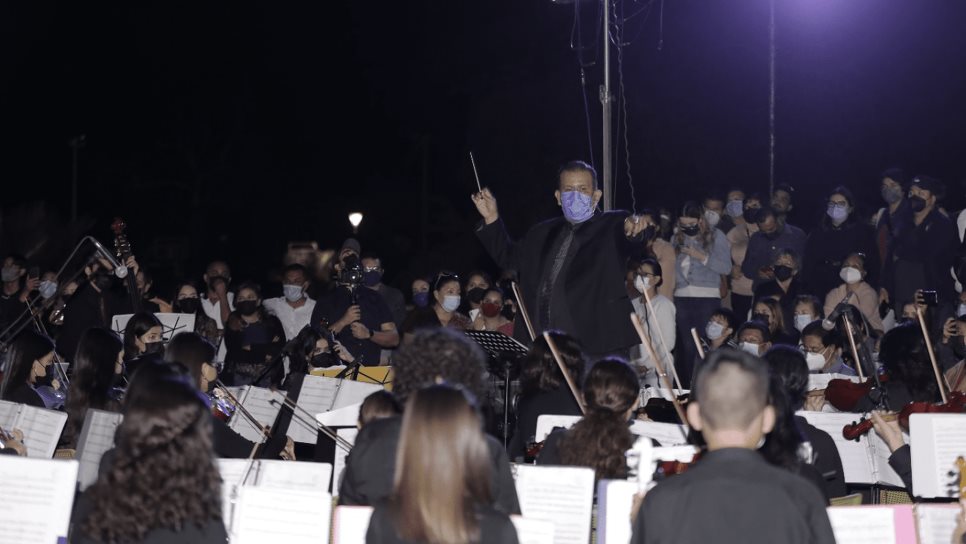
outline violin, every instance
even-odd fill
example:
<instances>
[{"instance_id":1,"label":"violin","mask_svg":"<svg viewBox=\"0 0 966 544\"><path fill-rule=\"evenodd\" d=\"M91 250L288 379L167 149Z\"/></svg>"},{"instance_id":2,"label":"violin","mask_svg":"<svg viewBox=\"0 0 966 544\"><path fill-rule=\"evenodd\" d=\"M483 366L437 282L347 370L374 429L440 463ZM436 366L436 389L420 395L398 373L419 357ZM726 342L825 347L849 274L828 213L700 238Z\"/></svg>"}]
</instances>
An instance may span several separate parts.
<instances>
[{"instance_id":1,"label":"violin","mask_svg":"<svg viewBox=\"0 0 966 544\"><path fill-rule=\"evenodd\" d=\"M828 383L824 393L825 400L839 411L844 412L852 412L859 401L870 393L876 385L875 380L868 380L858 383L845 379L832 379ZM880 383L885 383L889 381L888 375L884 374L879 377Z\"/></svg>"},{"instance_id":2,"label":"violin","mask_svg":"<svg viewBox=\"0 0 966 544\"><path fill-rule=\"evenodd\" d=\"M649 419L656 422L678 424L683 424L679 417L675 407L674 402L660 397L653 397L648 399L644 406L637 410L638 416L642 413L646 415ZM689 399L689 394L676 395L677 401L683 410L686 410Z\"/></svg>"},{"instance_id":3,"label":"violin","mask_svg":"<svg viewBox=\"0 0 966 544\"><path fill-rule=\"evenodd\" d=\"M909 431L909 417L916 413L961 413L966 412L966 393L954 392L949 394L949 402L938 404L927 402L912 402L903 407L898 413L885 413L884 418L888 421L898 420L901 427L905 430ZM864 417L857 422L847 425L843 429L843 436L848 440L856 440L873 428L872 420Z\"/></svg>"},{"instance_id":4,"label":"violin","mask_svg":"<svg viewBox=\"0 0 966 544\"><path fill-rule=\"evenodd\" d=\"M211 408L213 416L223 422L227 423L234 414L237 408L232 402L225 391L219 387L214 387L209 395L209 399L211 403Z\"/></svg>"}]
</instances>

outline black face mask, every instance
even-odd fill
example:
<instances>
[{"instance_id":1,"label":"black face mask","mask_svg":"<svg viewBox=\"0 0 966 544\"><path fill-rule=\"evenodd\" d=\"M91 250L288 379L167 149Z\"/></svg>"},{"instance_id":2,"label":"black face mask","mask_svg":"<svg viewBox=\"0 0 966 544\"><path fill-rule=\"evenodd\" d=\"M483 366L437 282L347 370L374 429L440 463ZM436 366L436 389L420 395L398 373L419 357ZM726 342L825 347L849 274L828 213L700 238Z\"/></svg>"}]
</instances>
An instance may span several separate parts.
<instances>
[{"instance_id":1,"label":"black face mask","mask_svg":"<svg viewBox=\"0 0 966 544\"><path fill-rule=\"evenodd\" d=\"M770 323L769 318L767 314L759 313L755 313L751 316L753 321L758 321L767 325L768 324Z\"/></svg>"},{"instance_id":2,"label":"black face mask","mask_svg":"<svg viewBox=\"0 0 966 544\"><path fill-rule=\"evenodd\" d=\"M926 200L919 196L913 196L909 197L909 201L911 209L915 212L919 212L925 209L926 205Z\"/></svg>"},{"instance_id":3,"label":"black face mask","mask_svg":"<svg viewBox=\"0 0 966 544\"><path fill-rule=\"evenodd\" d=\"M506 319L510 321L513 321L515 317L515 312L513 308L510 304L504 304L504 305L501 311L501 315Z\"/></svg>"},{"instance_id":4,"label":"black face mask","mask_svg":"<svg viewBox=\"0 0 966 544\"><path fill-rule=\"evenodd\" d=\"M657 227L654 225L650 225L644 229L643 234L645 243L652 241L657 235Z\"/></svg>"},{"instance_id":5,"label":"black face mask","mask_svg":"<svg viewBox=\"0 0 966 544\"><path fill-rule=\"evenodd\" d=\"M681 226L680 229L682 233L688 236L697 236L700 232L700 227L697 225L692 225L690 226Z\"/></svg>"},{"instance_id":6,"label":"black face mask","mask_svg":"<svg viewBox=\"0 0 966 544\"><path fill-rule=\"evenodd\" d=\"M743 210L743 216L748 223L757 223L758 213L759 215L760 208L747 208Z\"/></svg>"},{"instance_id":7,"label":"black face mask","mask_svg":"<svg viewBox=\"0 0 966 544\"><path fill-rule=\"evenodd\" d=\"M341 360L334 354L329 352L324 352L311 356L309 362L313 367L320 368L335 366L341 364Z\"/></svg>"},{"instance_id":8,"label":"black face mask","mask_svg":"<svg viewBox=\"0 0 966 544\"><path fill-rule=\"evenodd\" d=\"M145 343L144 355L150 355L162 353L164 349L164 345L162 341L156 341L158 342Z\"/></svg>"},{"instance_id":9,"label":"black face mask","mask_svg":"<svg viewBox=\"0 0 966 544\"><path fill-rule=\"evenodd\" d=\"M240 301L235 303L236 308L238 309L239 313L245 316L250 316L256 313L258 309L258 305L257 301L251 300L246 300L244 301Z\"/></svg>"},{"instance_id":10,"label":"black face mask","mask_svg":"<svg viewBox=\"0 0 966 544\"><path fill-rule=\"evenodd\" d=\"M475 303L477 304L481 303L485 295L486 291L485 289L478 287L471 289L467 292L467 298L471 303Z\"/></svg>"},{"instance_id":11,"label":"black face mask","mask_svg":"<svg viewBox=\"0 0 966 544\"><path fill-rule=\"evenodd\" d=\"M193 314L197 312L200 306L200 302L198 298L194 297L192 298L187 298L181 299L177 301L177 306L181 313Z\"/></svg>"},{"instance_id":12,"label":"black face mask","mask_svg":"<svg viewBox=\"0 0 966 544\"><path fill-rule=\"evenodd\" d=\"M785 281L789 279L793 276L793 269L787 266L782 265L778 265L773 267L774 273L776 278L780 281Z\"/></svg>"},{"instance_id":13,"label":"black face mask","mask_svg":"<svg viewBox=\"0 0 966 544\"><path fill-rule=\"evenodd\" d=\"M952 350L958 360L966 359L966 345L964 345L963 336L954 336L950 338L950 342L952 346Z\"/></svg>"}]
</instances>

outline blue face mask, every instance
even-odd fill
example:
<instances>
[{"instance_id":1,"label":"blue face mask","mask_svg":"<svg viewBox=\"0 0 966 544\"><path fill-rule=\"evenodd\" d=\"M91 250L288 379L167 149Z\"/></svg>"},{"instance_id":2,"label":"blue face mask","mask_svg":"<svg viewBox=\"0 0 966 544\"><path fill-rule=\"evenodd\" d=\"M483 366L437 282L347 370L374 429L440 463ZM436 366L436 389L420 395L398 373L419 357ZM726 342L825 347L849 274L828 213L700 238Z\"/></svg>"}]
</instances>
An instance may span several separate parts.
<instances>
[{"instance_id":1,"label":"blue face mask","mask_svg":"<svg viewBox=\"0 0 966 544\"><path fill-rule=\"evenodd\" d=\"M413 294L413 302L416 307L427 307L429 300L429 291L423 291L421 292L417 292Z\"/></svg>"},{"instance_id":2,"label":"blue face mask","mask_svg":"<svg viewBox=\"0 0 966 544\"><path fill-rule=\"evenodd\" d=\"M581 223L593 216L594 209L592 196L581 193L577 191L566 191L561 194L561 204L565 218L572 223Z\"/></svg>"}]
</instances>

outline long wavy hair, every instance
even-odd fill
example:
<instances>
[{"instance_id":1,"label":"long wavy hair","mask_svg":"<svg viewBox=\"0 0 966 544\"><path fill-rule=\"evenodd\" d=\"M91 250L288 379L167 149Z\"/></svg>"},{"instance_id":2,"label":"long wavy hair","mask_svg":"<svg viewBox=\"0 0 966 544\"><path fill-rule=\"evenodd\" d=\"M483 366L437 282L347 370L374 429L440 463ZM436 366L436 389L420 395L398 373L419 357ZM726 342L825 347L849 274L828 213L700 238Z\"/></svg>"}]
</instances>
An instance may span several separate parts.
<instances>
[{"instance_id":1,"label":"long wavy hair","mask_svg":"<svg viewBox=\"0 0 966 544\"><path fill-rule=\"evenodd\" d=\"M705 223L703 206L693 201L689 201L684 204L679 219L683 217L697 219L701 231L696 238L700 243L703 250L708 251L714 243L715 230ZM673 244L675 248L679 250L684 244L685 235L679 228L673 237Z\"/></svg>"},{"instance_id":2,"label":"long wavy hair","mask_svg":"<svg viewBox=\"0 0 966 544\"><path fill-rule=\"evenodd\" d=\"M880 346L880 358L891 380L904 384L908 389L914 401L936 401L940 396L935 376L923 337L918 323L907 323L896 326L883 336Z\"/></svg>"},{"instance_id":3,"label":"long wavy hair","mask_svg":"<svg viewBox=\"0 0 966 544\"><path fill-rule=\"evenodd\" d=\"M87 492L91 502L91 512L81 525L81 531L92 539L110 544L141 540L152 530L164 528L179 531L192 524L200 527L222 518L221 481L213 451L210 409L184 370L168 363L143 366L133 378L125 403L124 418L116 433L115 459L112 465Z\"/></svg>"},{"instance_id":4,"label":"long wavy hair","mask_svg":"<svg viewBox=\"0 0 966 544\"><path fill-rule=\"evenodd\" d=\"M596 363L589 372L583 391L587 412L581 420L565 433L559 444L561 462L566 465L587 466L593 468L597 479L625 478L627 474L625 453L633 444L634 438L629 429L626 413L634 406L639 394L639 382L636 372L625 362L616 358L606 358Z\"/></svg>"},{"instance_id":5,"label":"long wavy hair","mask_svg":"<svg viewBox=\"0 0 966 544\"><path fill-rule=\"evenodd\" d=\"M124 335L124 360L131 360L142 354L136 344L136 340L148 332L151 328L161 326L160 322L154 314L149 312L140 312L133 315L128 322L125 328Z\"/></svg>"},{"instance_id":6,"label":"long wavy hair","mask_svg":"<svg viewBox=\"0 0 966 544\"><path fill-rule=\"evenodd\" d=\"M405 409L397 452L391 510L393 524L399 536L406 541L433 544L462 544L480 541L480 528L476 516L476 506L491 503L489 449L484 438L478 413L462 391L446 385L435 385L411 394Z\"/></svg>"},{"instance_id":7,"label":"long wavy hair","mask_svg":"<svg viewBox=\"0 0 966 544\"><path fill-rule=\"evenodd\" d=\"M54 343L50 338L32 330L26 329L17 335L10 347L7 356L7 365L3 375L3 379L0 383L0 399L7 400L17 388L29 383L31 368L34 362L54 351Z\"/></svg>"},{"instance_id":8,"label":"long wavy hair","mask_svg":"<svg viewBox=\"0 0 966 544\"><path fill-rule=\"evenodd\" d=\"M69 444L74 444L84 422L88 408L119 412L122 406L111 395L116 379L116 367L118 356L123 350L122 342L113 331L102 328L90 328L81 335L73 362L73 378L70 385L66 407L68 418L64 432L64 437Z\"/></svg>"},{"instance_id":9,"label":"long wavy hair","mask_svg":"<svg viewBox=\"0 0 966 544\"><path fill-rule=\"evenodd\" d=\"M802 462L798 456L799 445L806 440L798 428L794 418L795 414L796 404L801 404L792 395L804 398L804 392L807 388L807 368L803 354L797 349L787 346L775 346L763 356L769 367L769 403L773 406L776 417L774 428L766 435L764 445L760 448L761 453L770 464L795 471ZM793 373L786 371L786 367L794 367L798 375L792 388L784 376L791 378ZM801 369L805 369L805 380L801 380Z\"/></svg>"},{"instance_id":10,"label":"long wavy hair","mask_svg":"<svg viewBox=\"0 0 966 544\"><path fill-rule=\"evenodd\" d=\"M523 395L554 391L565 385L565 379L550 350L545 338L541 335L535 340L528 353L521 363L521 387ZM575 337L560 331L548 331L556 346L564 364L579 388L584 369L585 359L581 345Z\"/></svg>"}]
</instances>

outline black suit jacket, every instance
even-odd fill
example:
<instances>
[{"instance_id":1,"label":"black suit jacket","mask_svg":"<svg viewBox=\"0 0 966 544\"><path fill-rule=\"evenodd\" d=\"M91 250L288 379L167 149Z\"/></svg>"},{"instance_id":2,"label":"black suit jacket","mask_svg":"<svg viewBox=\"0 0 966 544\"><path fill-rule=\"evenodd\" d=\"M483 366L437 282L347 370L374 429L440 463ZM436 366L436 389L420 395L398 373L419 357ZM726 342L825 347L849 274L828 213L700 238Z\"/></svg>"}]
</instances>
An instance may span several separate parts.
<instances>
[{"instance_id":1,"label":"black suit jacket","mask_svg":"<svg viewBox=\"0 0 966 544\"><path fill-rule=\"evenodd\" d=\"M565 282L566 302L575 330L566 332L578 337L587 353L602 354L622 350L639 343L628 316L634 312L624 284L626 259L634 253L635 243L624 236L624 222L628 215L624 210L597 214L580 227L575 235L576 252L568 267L561 271L557 281ZM524 303L532 318L537 310L537 296L546 268L553 264L552 246L559 233L570 226L562 216L534 225L522 239L516 242L511 240L501 219L480 227L476 233L489 254L501 268L517 270ZM527 344L531 343L523 320L518 318L515 322L514 337Z\"/></svg>"}]
</instances>

